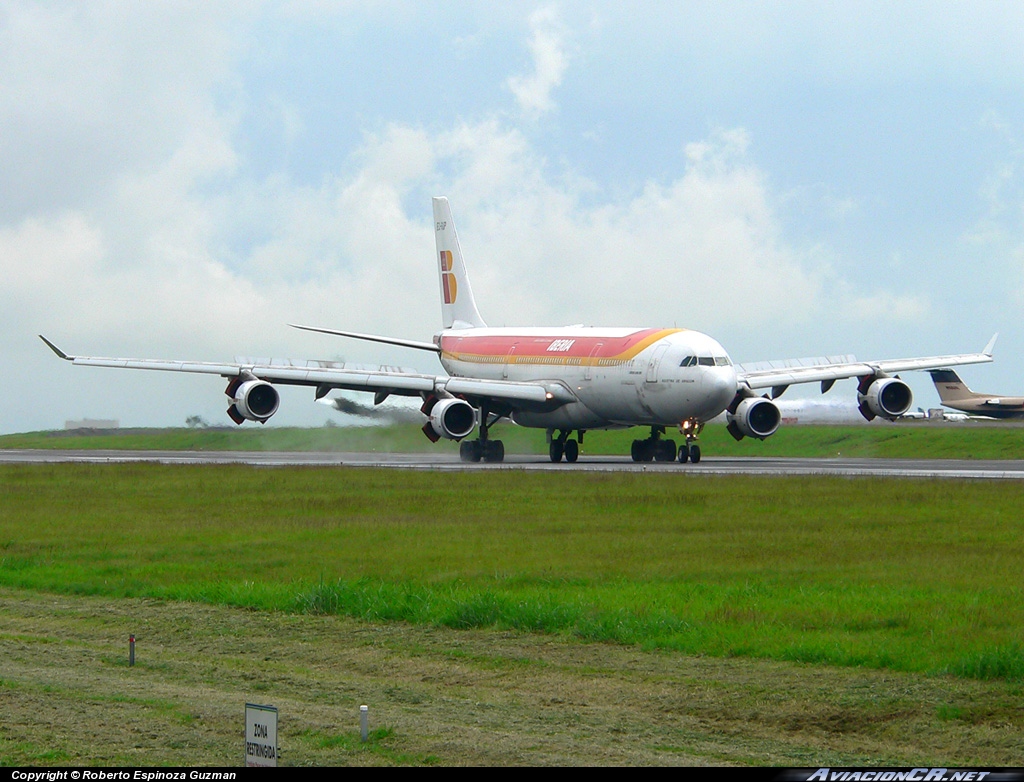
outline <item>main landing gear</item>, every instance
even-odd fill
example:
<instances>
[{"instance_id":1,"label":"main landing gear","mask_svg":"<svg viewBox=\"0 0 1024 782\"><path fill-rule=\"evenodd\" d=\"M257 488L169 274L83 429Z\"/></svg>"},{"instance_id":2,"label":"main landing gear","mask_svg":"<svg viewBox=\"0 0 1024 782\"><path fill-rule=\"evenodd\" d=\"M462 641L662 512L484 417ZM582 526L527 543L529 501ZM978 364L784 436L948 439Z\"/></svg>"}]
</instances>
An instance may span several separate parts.
<instances>
[{"instance_id":1,"label":"main landing gear","mask_svg":"<svg viewBox=\"0 0 1024 782\"><path fill-rule=\"evenodd\" d=\"M504 458L504 449L502 441L477 439L463 441L460 445L460 460L464 462L502 462Z\"/></svg>"},{"instance_id":2,"label":"main landing gear","mask_svg":"<svg viewBox=\"0 0 1024 782\"><path fill-rule=\"evenodd\" d=\"M666 462L673 461L676 457L676 448L675 441L660 439L665 432L664 426L652 426L650 438L640 440L633 440L631 448L631 457L634 462L648 462L652 461Z\"/></svg>"},{"instance_id":3,"label":"main landing gear","mask_svg":"<svg viewBox=\"0 0 1024 782\"><path fill-rule=\"evenodd\" d=\"M571 434L572 430L560 430L557 436L554 436L554 430L548 430L549 442L549 457L551 462L558 463L564 458L566 462L573 463L577 461L579 454L579 448L583 441L584 430L578 430L578 440L569 439Z\"/></svg>"},{"instance_id":4,"label":"main landing gear","mask_svg":"<svg viewBox=\"0 0 1024 782\"><path fill-rule=\"evenodd\" d=\"M688 419L680 424L680 432L686 436L686 442L677 449L675 441L670 439L661 439L665 432L665 426L652 426L650 438L633 441L631 449L632 460L636 462L648 462L652 461L669 462L677 459L681 463L691 462L695 464L701 461L701 450L696 440L704 424L693 419Z\"/></svg>"},{"instance_id":5,"label":"main landing gear","mask_svg":"<svg viewBox=\"0 0 1024 782\"><path fill-rule=\"evenodd\" d=\"M480 413L481 420L479 437L474 440L463 440L460 444L460 460L464 462L478 462L482 460L489 463L499 463L504 461L504 448L502 440L489 440L489 428L500 419L501 415L491 416L485 406Z\"/></svg>"}]
</instances>

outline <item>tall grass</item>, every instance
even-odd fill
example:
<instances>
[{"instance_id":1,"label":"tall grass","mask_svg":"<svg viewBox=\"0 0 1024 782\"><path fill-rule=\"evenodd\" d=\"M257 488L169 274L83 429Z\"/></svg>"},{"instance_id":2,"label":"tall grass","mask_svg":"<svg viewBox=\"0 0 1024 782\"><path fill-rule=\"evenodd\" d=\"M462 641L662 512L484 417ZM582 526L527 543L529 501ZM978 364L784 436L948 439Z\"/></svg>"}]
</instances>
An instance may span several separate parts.
<instances>
[{"instance_id":1,"label":"tall grass","mask_svg":"<svg viewBox=\"0 0 1024 782\"><path fill-rule=\"evenodd\" d=\"M1024 489L1014 483L822 478L719 478L689 474L452 474L338 469L134 465L0 467L0 584L41 590L202 601L285 611L304 611L457 627L502 627L715 655L737 655L1015 679L1024 676L1024 608L1020 578L1024 552L1020 514Z\"/></svg>"}]
</instances>

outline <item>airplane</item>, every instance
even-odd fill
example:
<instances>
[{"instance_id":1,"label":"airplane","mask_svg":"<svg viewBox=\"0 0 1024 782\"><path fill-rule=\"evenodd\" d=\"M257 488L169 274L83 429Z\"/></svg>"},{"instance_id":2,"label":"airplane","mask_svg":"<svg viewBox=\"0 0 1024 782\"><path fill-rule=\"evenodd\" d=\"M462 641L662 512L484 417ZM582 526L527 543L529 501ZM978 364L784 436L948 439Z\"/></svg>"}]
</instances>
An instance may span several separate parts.
<instances>
[{"instance_id":1,"label":"airplane","mask_svg":"<svg viewBox=\"0 0 1024 782\"><path fill-rule=\"evenodd\" d=\"M1024 418L1024 397L1005 397L973 392L952 369L944 368L929 371L943 405L969 414L999 419Z\"/></svg>"},{"instance_id":2,"label":"airplane","mask_svg":"<svg viewBox=\"0 0 1024 782\"><path fill-rule=\"evenodd\" d=\"M240 425L246 420L264 423L277 412L281 400L275 384L312 386L317 401L335 389L373 392L375 405L394 395L421 397L425 436L435 442L442 438L460 441L460 458L467 462L503 462L503 441L491 437L491 428L504 418L520 426L546 429L551 462L577 462L585 431L649 426L650 436L632 442L631 457L636 462L701 462L698 438L704 424L725 411L728 431L735 438L767 439L779 428L782 413L773 401L792 384L820 382L823 394L839 379L858 378L857 400L863 417L895 420L912 407L911 387L892 373L992 362L992 342L981 353L860 362L849 356L802 359L743 366L733 363L725 349L709 335L682 328L611 328L576 326L557 328L488 328L478 311L447 198L437 196L432 201L443 327L429 342L293 324L303 330L405 347L435 353L447 375L436 375L395 368L312 361L281 364L270 362L228 363L72 356L39 335L57 356L76 365L144 369L219 375L227 379L228 416ZM677 428L685 442L677 448L674 440L663 437L670 427Z\"/></svg>"}]
</instances>

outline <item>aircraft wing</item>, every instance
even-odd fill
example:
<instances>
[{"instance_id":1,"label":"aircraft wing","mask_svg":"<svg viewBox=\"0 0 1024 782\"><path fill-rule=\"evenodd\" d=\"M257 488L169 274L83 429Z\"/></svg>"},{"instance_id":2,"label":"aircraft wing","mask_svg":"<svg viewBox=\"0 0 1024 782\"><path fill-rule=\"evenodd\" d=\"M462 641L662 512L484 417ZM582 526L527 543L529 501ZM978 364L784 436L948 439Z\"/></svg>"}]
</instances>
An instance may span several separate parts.
<instances>
[{"instance_id":1,"label":"aircraft wing","mask_svg":"<svg viewBox=\"0 0 1024 782\"><path fill-rule=\"evenodd\" d=\"M738 382L752 389L773 388L777 397L788 385L821 381L824 388L835 380L883 374L888 375L904 371L925 370L989 362L993 361L992 350L994 337L981 353L869 361L856 361L853 356L816 359L802 359L757 365L737 365Z\"/></svg>"},{"instance_id":2,"label":"aircraft wing","mask_svg":"<svg viewBox=\"0 0 1024 782\"><path fill-rule=\"evenodd\" d=\"M566 386L558 382L524 382L484 380L418 373L414 370L388 366L372 367L338 362L254 360L250 362L225 363L148 359L77 356L66 354L43 336L38 336L61 358L79 366L125 368L216 375L229 379L260 380L275 384L311 386L317 388L317 399L334 389L375 392L380 395L416 396L433 393L441 395L445 394L514 405L525 404L553 408L575 399Z\"/></svg>"}]
</instances>

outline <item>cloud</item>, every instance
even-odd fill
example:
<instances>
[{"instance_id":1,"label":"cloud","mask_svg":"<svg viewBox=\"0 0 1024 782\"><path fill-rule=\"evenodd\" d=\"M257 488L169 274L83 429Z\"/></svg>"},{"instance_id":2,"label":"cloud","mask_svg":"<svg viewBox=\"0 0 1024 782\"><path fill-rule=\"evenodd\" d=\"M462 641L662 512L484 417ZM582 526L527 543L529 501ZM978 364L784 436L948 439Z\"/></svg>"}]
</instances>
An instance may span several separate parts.
<instances>
[{"instance_id":1,"label":"cloud","mask_svg":"<svg viewBox=\"0 0 1024 782\"><path fill-rule=\"evenodd\" d=\"M960 236L962 246L976 254L973 264L976 271L983 269L1012 280L1013 297L1017 306L1024 300L1024 192L1024 146L1017 140L1012 123L990 109L982 118L980 123L999 150L998 155L982 178L978 191L978 199L983 212Z\"/></svg>"},{"instance_id":2,"label":"cloud","mask_svg":"<svg viewBox=\"0 0 1024 782\"><path fill-rule=\"evenodd\" d=\"M688 165L678 176L665 182L649 181L640 191L617 199L594 192L593 183L551 175L534 149L516 132L494 122L461 127L439 137L438 150L460 163L451 185L452 202L484 315L497 323L527 323L534 325L569 323L658 325L677 323L703 329L748 328L769 322L805 323L838 305L835 296L849 296L819 252L788 246L773 206L775 198L762 171L748 158L749 135L741 129L728 129L686 146ZM502 291L493 300L487 291Z\"/></svg>"},{"instance_id":3,"label":"cloud","mask_svg":"<svg viewBox=\"0 0 1024 782\"><path fill-rule=\"evenodd\" d=\"M858 319L868 322L890 321L923 322L930 313L930 307L926 299L919 296L901 295L886 291L864 296L853 296L844 302L846 309Z\"/></svg>"},{"instance_id":4,"label":"cloud","mask_svg":"<svg viewBox=\"0 0 1024 782\"><path fill-rule=\"evenodd\" d=\"M231 79L229 70L239 39L226 34L237 17L229 3L203 5L202 14L185 5L106 3L14 3L7 4L0 18L0 70L4 75L0 96L0 167L4 171L5 197L0 205L0 220L9 221L43 210L74 209L94 202L122 172L165 165L171 156L182 153L184 137L207 144L211 123L230 123L232 119L217 106L218 91Z\"/></svg>"},{"instance_id":5,"label":"cloud","mask_svg":"<svg viewBox=\"0 0 1024 782\"><path fill-rule=\"evenodd\" d=\"M556 106L551 96L552 91L560 85L568 65L568 56L565 51L562 31L555 8L541 8L532 14L529 20L532 36L528 45L533 59L533 72L528 75L515 75L509 78L507 84L515 97L521 110L526 117L535 119L553 110Z\"/></svg>"},{"instance_id":6,"label":"cloud","mask_svg":"<svg viewBox=\"0 0 1024 782\"><path fill-rule=\"evenodd\" d=\"M6 272L0 291L0 328L18 366L49 358L33 335L40 331L72 352L176 358L229 358L235 354L335 358L436 368L435 362L407 352L292 332L284 324L299 322L424 339L440 325L429 195L449 195L481 309L491 325L677 325L740 336L775 326L802 327L857 305L881 319L919 319L927 306L890 292L853 289L835 272L826 251L792 242L776 211L780 198L753 153L755 138L744 128L724 128L700 138L679 138L682 166L630 189L610 191L563 162L555 163L520 124L489 103L469 120L440 113L429 121L365 120L361 141L310 181L295 182L280 168L260 174L260 146L240 120L245 105L274 103L245 80L244 57L248 17L229 3L206 13L115 3L99 6L14 4L0 30L6 77L0 91L0 165L12 186L0 209L0 253ZM194 413L212 419L222 414L220 388L198 403L177 380L46 367L40 379L21 378L0 423L8 431L44 417L120 417L127 423L178 423ZM541 9L530 17L533 72L507 80L524 117L537 122L556 108L552 96L568 69L564 32L554 9ZM54 377L79 384L71 410ZM303 420L301 408L288 405L276 421ZM299 155L303 135L280 128ZM289 127L306 127L298 110Z\"/></svg>"}]
</instances>

